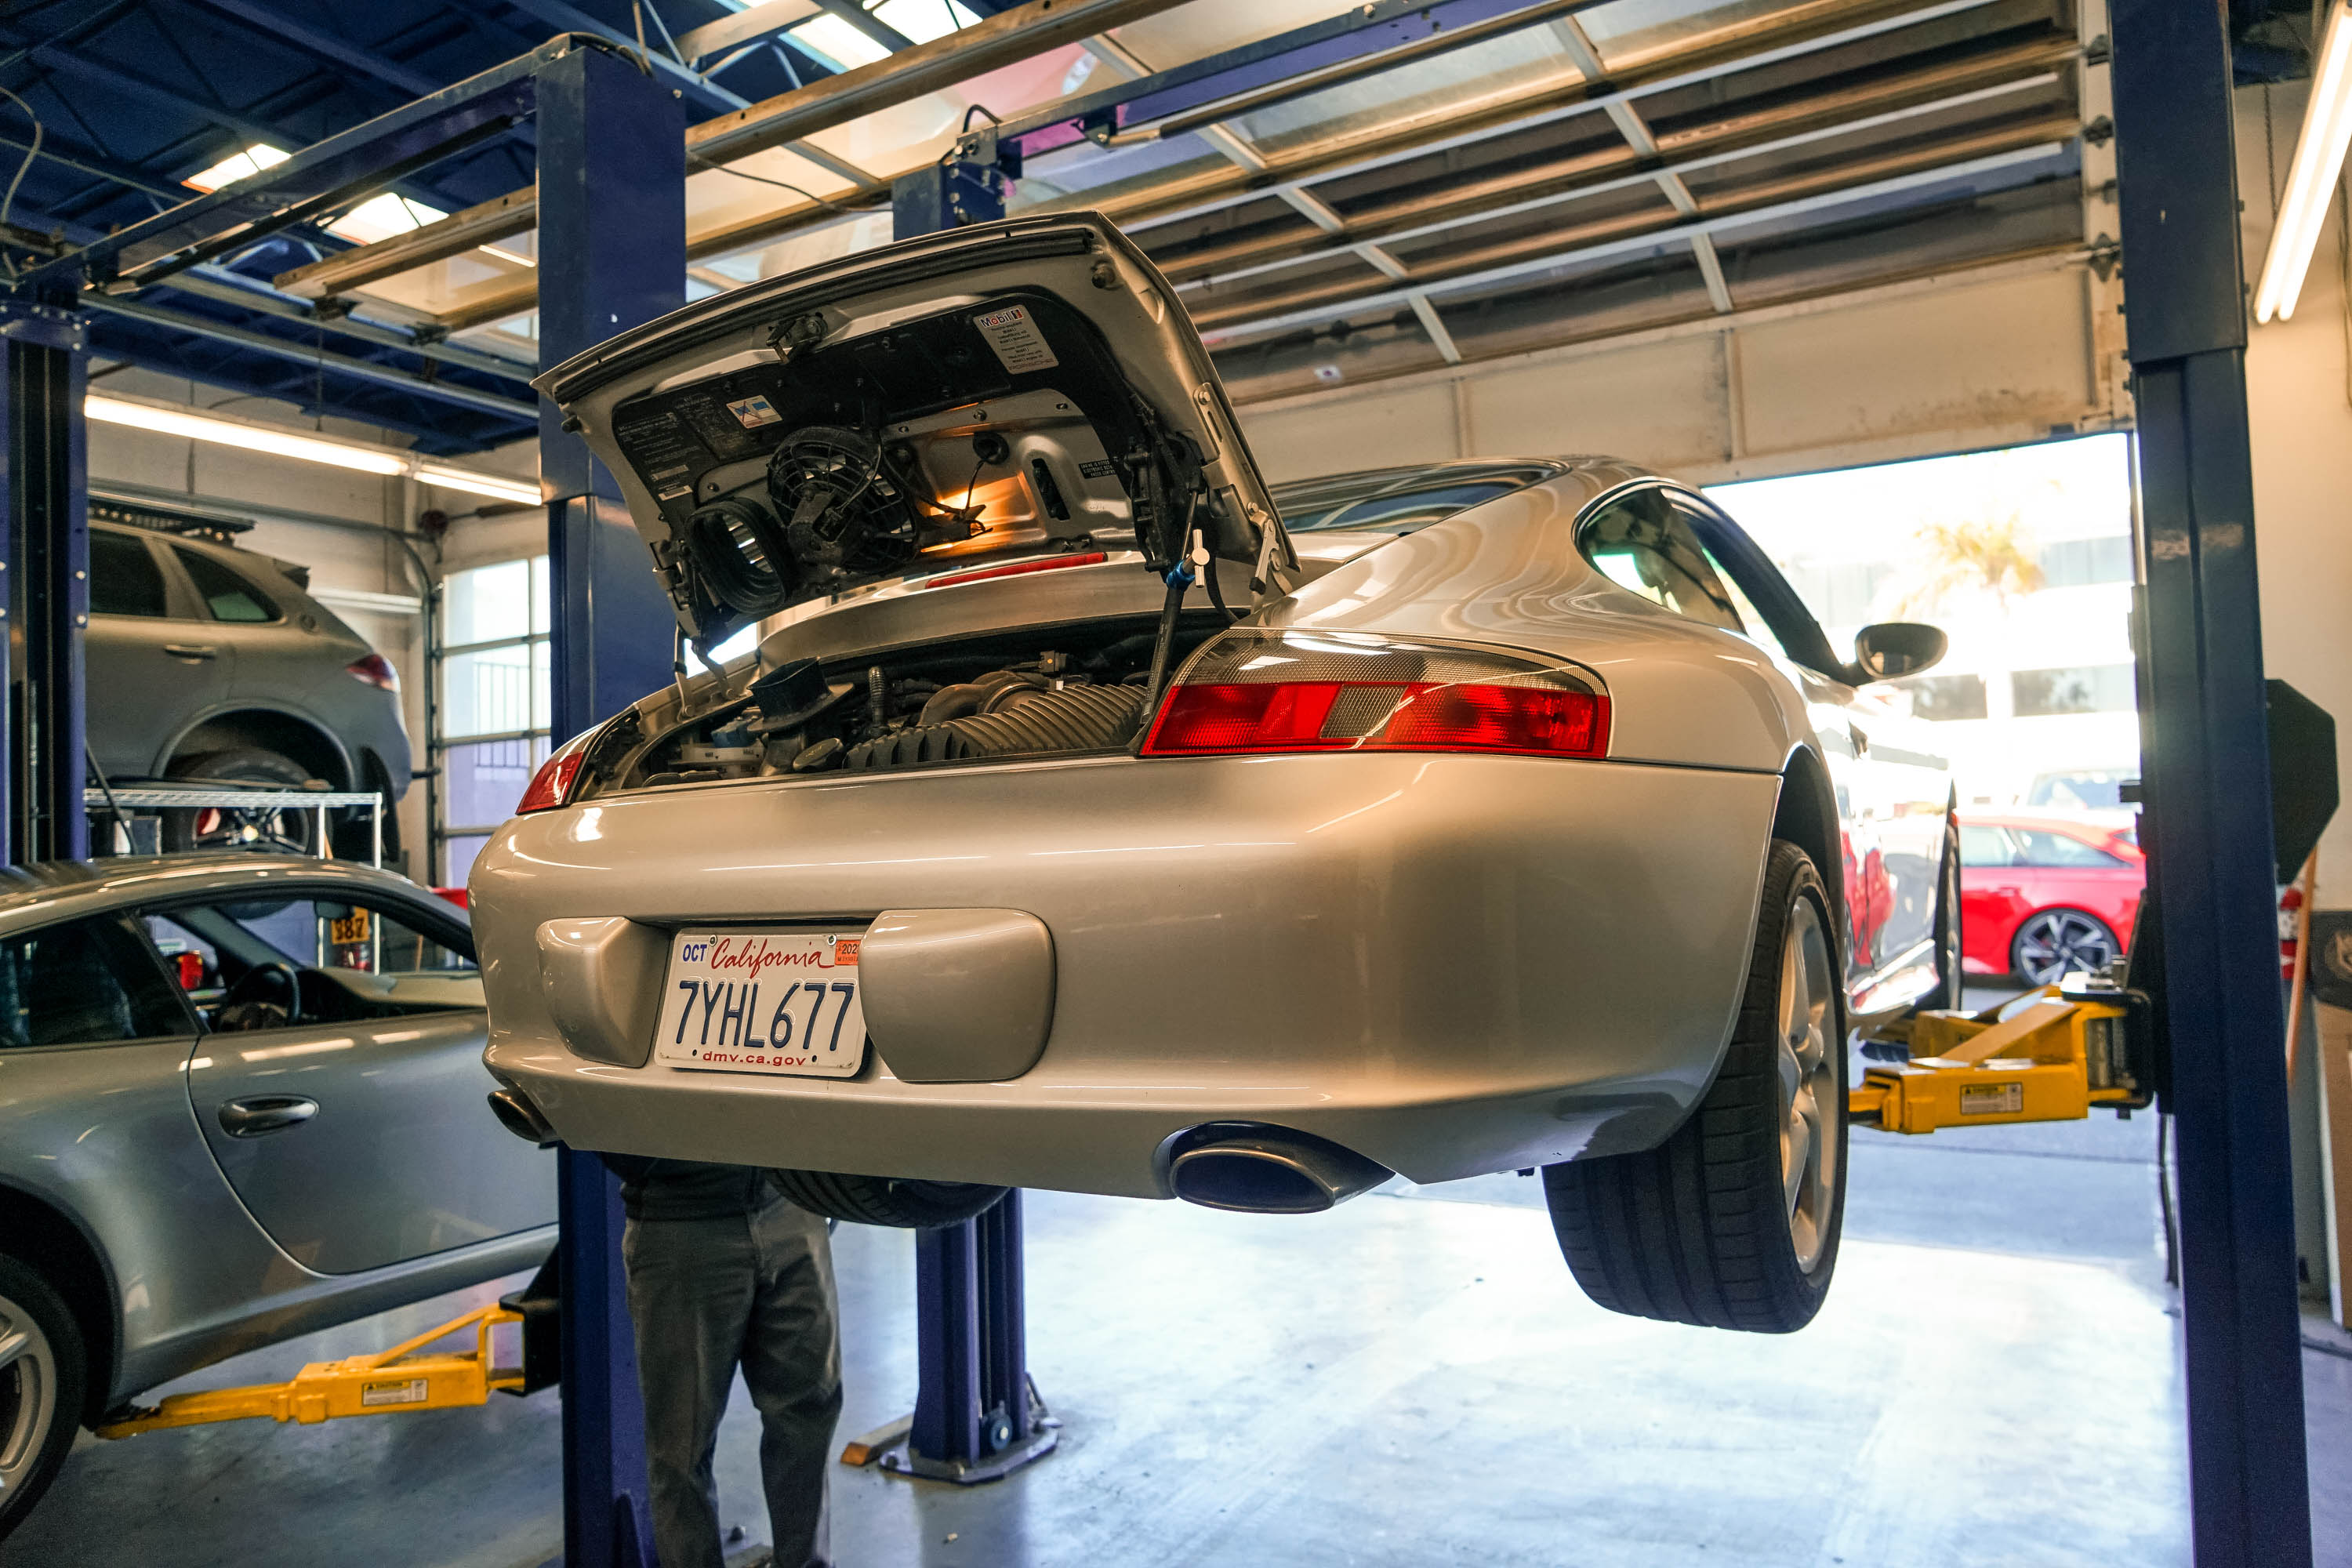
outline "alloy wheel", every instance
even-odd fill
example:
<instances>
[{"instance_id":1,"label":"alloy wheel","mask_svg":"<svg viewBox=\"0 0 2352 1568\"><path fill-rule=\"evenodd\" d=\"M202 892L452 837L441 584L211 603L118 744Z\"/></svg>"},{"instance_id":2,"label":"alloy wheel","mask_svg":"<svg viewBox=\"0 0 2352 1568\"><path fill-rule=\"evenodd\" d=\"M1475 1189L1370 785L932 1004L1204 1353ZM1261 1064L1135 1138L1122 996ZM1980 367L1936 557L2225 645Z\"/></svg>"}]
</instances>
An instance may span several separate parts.
<instances>
[{"instance_id":1,"label":"alloy wheel","mask_svg":"<svg viewBox=\"0 0 2352 1568\"><path fill-rule=\"evenodd\" d=\"M1780 1091L1781 1173L1785 1210L1798 1267L1809 1274L1822 1259L1836 1190L1840 1104L1832 1011L1833 979L1825 934L1811 899L1799 898L1791 910L1782 950L1776 1017Z\"/></svg>"},{"instance_id":2,"label":"alloy wheel","mask_svg":"<svg viewBox=\"0 0 2352 1568\"><path fill-rule=\"evenodd\" d=\"M2105 969L2116 957L2116 942L2111 931L2095 918L2074 910L2045 910L2030 917L2021 927L2014 945L2018 972L2033 985L2056 984L2067 973L2082 970L2095 973Z\"/></svg>"},{"instance_id":3,"label":"alloy wheel","mask_svg":"<svg viewBox=\"0 0 2352 1568\"><path fill-rule=\"evenodd\" d=\"M6 1512L41 1459L54 1420L59 1372L51 1343L31 1314L16 1302L0 1295L0 1513Z\"/></svg>"}]
</instances>

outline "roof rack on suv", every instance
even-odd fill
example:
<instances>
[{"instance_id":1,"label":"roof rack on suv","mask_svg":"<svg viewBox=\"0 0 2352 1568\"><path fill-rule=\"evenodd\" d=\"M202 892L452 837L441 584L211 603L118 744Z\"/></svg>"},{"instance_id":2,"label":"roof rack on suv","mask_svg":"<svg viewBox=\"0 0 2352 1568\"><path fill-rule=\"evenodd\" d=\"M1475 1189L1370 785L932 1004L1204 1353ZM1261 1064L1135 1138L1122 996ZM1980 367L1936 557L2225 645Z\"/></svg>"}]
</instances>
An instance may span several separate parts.
<instances>
[{"instance_id":1,"label":"roof rack on suv","mask_svg":"<svg viewBox=\"0 0 2352 1568\"><path fill-rule=\"evenodd\" d=\"M151 502L108 495L93 489L89 495L88 515L91 521L111 522L184 537L196 537L225 545L234 545L236 535L253 530L254 521L229 513L201 508L158 505Z\"/></svg>"}]
</instances>

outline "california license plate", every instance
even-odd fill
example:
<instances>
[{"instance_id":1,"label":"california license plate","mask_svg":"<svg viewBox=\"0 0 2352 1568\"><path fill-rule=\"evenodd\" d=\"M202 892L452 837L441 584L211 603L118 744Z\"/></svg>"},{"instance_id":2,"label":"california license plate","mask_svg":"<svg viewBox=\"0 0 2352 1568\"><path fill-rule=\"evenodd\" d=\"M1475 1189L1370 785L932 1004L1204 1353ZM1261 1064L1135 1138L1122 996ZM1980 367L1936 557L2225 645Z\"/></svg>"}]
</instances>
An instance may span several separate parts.
<instances>
[{"instance_id":1,"label":"california license plate","mask_svg":"<svg viewBox=\"0 0 2352 1568\"><path fill-rule=\"evenodd\" d=\"M674 938L656 1046L656 1060L682 1068L827 1077L852 1077L863 1066L866 1042L858 983L857 955L862 934L795 931L679 931Z\"/></svg>"}]
</instances>

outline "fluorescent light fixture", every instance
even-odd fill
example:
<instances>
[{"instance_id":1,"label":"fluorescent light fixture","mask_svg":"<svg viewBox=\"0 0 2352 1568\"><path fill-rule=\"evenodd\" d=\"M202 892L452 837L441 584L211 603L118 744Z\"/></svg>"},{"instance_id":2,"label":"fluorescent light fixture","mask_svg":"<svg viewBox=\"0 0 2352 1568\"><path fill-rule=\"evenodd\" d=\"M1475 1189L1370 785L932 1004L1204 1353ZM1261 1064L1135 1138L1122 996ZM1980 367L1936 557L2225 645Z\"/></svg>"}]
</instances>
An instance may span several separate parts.
<instances>
[{"instance_id":1,"label":"fluorescent light fixture","mask_svg":"<svg viewBox=\"0 0 2352 1568\"><path fill-rule=\"evenodd\" d=\"M2336 185L2352 134L2352 7L2344 0L2334 0L2329 6L2313 74L2311 94L2256 293L2256 321L2291 319Z\"/></svg>"},{"instance_id":2,"label":"fluorescent light fixture","mask_svg":"<svg viewBox=\"0 0 2352 1568\"><path fill-rule=\"evenodd\" d=\"M380 447L299 433L250 420L202 413L165 405L89 393L85 399L85 416L105 423L258 451L290 458L387 476L407 471L408 455Z\"/></svg>"},{"instance_id":3,"label":"fluorescent light fixture","mask_svg":"<svg viewBox=\"0 0 2352 1568\"><path fill-rule=\"evenodd\" d=\"M478 472L411 453L369 444L301 433L254 420L199 412L176 405L89 393L85 399L85 416L100 422L383 476L410 475L421 483L532 506L541 500L536 481Z\"/></svg>"},{"instance_id":4,"label":"fluorescent light fixture","mask_svg":"<svg viewBox=\"0 0 2352 1568\"><path fill-rule=\"evenodd\" d=\"M541 498L537 482L491 475L428 461L419 461L414 471L418 482L530 505L537 505Z\"/></svg>"},{"instance_id":5,"label":"fluorescent light fixture","mask_svg":"<svg viewBox=\"0 0 2352 1568\"><path fill-rule=\"evenodd\" d=\"M790 36L845 71L887 58L889 51L881 44L836 14L828 12L788 29ZM882 0L881 4L865 6L869 14L916 44L926 43L963 27L976 25L980 18L955 0Z\"/></svg>"},{"instance_id":6,"label":"fluorescent light fixture","mask_svg":"<svg viewBox=\"0 0 2352 1568\"><path fill-rule=\"evenodd\" d=\"M807 46L813 53L845 72L888 58L888 49L839 16L827 13L788 30L789 36Z\"/></svg>"},{"instance_id":7,"label":"fluorescent light fixture","mask_svg":"<svg viewBox=\"0 0 2352 1568\"><path fill-rule=\"evenodd\" d=\"M208 193L252 175L269 166L284 162L290 154L273 146L257 142L184 179L182 183L201 192Z\"/></svg>"}]
</instances>

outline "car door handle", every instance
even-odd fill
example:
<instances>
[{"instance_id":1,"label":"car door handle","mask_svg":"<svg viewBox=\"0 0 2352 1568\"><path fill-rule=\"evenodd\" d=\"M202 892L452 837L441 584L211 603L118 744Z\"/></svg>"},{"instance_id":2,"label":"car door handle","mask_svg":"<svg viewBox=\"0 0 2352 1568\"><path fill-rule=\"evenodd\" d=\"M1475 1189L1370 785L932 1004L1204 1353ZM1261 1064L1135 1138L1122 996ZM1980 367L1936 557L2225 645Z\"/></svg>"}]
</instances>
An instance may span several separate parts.
<instances>
[{"instance_id":1,"label":"car door handle","mask_svg":"<svg viewBox=\"0 0 2352 1568\"><path fill-rule=\"evenodd\" d=\"M212 645L175 644L163 645L163 651L174 658L188 660L207 660L216 657L217 649Z\"/></svg>"},{"instance_id":2,"label":"car door handle","mask_svg":"<svg viewBox=\"0 0 2352 1568\"><path fill-rule=\"evenodd\" d=\"M315 1115L320 1108L315 1100L290 1095L267 1095L228 1101L218 1107L217 1117L226 1133L236 1138L256 1138L304 1124Z\"/></svg>"}]
</instances>

